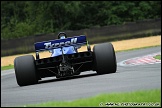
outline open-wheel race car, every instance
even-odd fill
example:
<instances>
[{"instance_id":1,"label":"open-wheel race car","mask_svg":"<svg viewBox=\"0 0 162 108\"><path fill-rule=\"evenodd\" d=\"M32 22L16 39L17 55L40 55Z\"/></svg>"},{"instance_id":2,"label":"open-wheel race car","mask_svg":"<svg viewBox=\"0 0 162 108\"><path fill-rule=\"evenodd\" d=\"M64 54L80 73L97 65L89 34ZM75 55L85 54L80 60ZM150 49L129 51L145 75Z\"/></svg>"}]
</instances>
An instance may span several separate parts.
<instances>
[{"instance_id":1,"label":"open-wheel race car","mask_svg":"<svg viewBox=\"0 0 162 108\"><path fill-rule=\"evenodd\" d=\"M58 39L40 42L35 43L36 58L32 55L18 56L20 57L15 58L14 62L14 66L16 78L17 82L19 86L24 86L28 85L37 84L41 78L50 77L55 76L53 77L60 78L70 77L73 76L78 75L82 72L90 71L90 70L98 72L96 73L98 74L102 74L115 73L117 68L115 52L112 44L110 43L103 43L94 45L93 50L92 52L91 48L90 45L89 45L85 35L75 36L71 37L67 37L65 32L60 32L58 35ZM48 51L52 53L50 57L46 58L40 58L39 53L41 51ZM84 45L88 46L87 47L87 51L79 52L78 49Z\"/></svg>"}]
</instances>

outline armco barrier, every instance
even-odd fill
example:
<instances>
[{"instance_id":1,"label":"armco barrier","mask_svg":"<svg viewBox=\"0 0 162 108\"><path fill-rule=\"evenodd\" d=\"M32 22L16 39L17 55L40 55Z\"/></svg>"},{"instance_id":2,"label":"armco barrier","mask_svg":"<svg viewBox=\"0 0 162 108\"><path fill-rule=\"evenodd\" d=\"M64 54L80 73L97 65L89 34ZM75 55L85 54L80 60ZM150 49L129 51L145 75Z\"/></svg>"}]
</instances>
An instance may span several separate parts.
<instances>
[{"instance_id":1,"label":"armco barrier","mask_svg":"<svg viewBox=\"0 0 162 108\"><path fill-rule=\"evenodd\" d=\"M159 19L149 19L141 21L132 22L128 22L122 25L114 25L99 27L93 27L88 29L76 30L75 31L69 30L64 31L69 37L79 35L86 35L88 40L90 44L103 42L117 40L132 38L136 38L141 37L152 35L157 35L161 34L161 18L157 18ZM52 33L50 34L43 34L32 36L25 37L17 39L5 40L1 40L1 57L4 56L12 55L16 54L25 53L34 52L34 44L35 42L51 40L57 39L57 34L59 33Z\"/></svg>"}]
</instances>

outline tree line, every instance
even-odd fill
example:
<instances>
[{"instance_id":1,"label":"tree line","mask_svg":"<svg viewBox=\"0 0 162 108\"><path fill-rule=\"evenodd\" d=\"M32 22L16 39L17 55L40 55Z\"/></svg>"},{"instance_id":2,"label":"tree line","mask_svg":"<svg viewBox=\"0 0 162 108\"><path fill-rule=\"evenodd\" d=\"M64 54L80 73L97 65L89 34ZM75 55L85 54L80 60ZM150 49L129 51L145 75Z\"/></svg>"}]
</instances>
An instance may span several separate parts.
<instances>
[{"instance_id":1,"label":"tree line","mask_svg":"<svg viewBox=\"0 0 162 108\"><path fill-rule=\"evenodd\" d=\"M1 40L6 39L10 39L23 37L28 36L45 33L52 33L60 31L69 30L75 30L86 29L94 26L97 27L105 26L110 25L118 25L123 24L126 22L131 22L139 20L149 19L153 19L161 17L161 1L1 1Z\"/></svg>"}]
</instances>

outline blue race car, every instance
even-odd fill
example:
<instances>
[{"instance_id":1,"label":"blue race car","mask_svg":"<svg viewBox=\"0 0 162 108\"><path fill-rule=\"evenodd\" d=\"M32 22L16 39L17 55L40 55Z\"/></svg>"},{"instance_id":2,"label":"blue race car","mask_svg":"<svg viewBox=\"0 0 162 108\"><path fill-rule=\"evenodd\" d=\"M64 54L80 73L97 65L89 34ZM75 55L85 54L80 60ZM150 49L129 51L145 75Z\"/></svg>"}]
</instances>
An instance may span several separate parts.
<instances>
[{"instance_id":1,"label":"blue race car","mask_svg":"<svg viewBox=\"0 0 162 108\"><path fill-rule=\"evenodd\" d=\"M14 66L16 78L17 82L19 86L24 86L38 83L42 79L40 78L51 77L53 76L57 78L62 78L71 76L78 75L82 72L88 71L92 70L97 72L97 74L102 74L115 73L117 68L115 52L114 51L113 45L110 43L106 43L98 44L94 45L93 50L91 52L91 48L87 41L86 36L84 35L69 37L67 38L66 34L65 32L61 32L58 34L58 38L59 39L40 42L35 43L36 58L35 59L33 55L28 55L22 56L15 58L14 62ZM43 51L47 51L48 50L51 54L52 52L51 57L45 58L41 58L40 60L39 53L39 52ZM88 46L87 47L87 51L82 52L78 52L78 49L84 45Z\"/></svg>"}]
</instances>

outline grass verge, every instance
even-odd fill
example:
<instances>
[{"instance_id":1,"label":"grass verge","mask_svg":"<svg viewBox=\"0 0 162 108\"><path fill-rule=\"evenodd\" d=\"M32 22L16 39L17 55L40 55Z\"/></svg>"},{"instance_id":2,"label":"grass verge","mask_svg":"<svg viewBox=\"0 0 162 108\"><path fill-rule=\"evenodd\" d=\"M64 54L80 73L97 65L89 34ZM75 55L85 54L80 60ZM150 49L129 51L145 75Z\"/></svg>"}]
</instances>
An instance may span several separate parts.
<instances>
[{"instance_id":1,"label":"grass verge","mask_svg":"<svg viewBox=\"0 0 162 108\"><path fill-rule=\"evenodd\" d=\"M80 99L72 101L61 101L47 102L39 104L24 105L24 107L58 107L97 107L101 106L103 107L108 106L112 106L129 107L136 106L141 107L145 106L146 107L151 106L149 107L157 106L155 107L160 107L161 105L161 89L157 89L153 90L144 90L131 92L121 93L102 94L96 96L83 99Z\"/></svg>"},{"instance_id":2,"label":"grass verge","mask_svg":"<svg viewBox=\"0 0 162 108\"><path fill-rule=\"evenodd\" d=\"M157 59L161 60L161 55L158 55L153 58Z\"/></svg>"},{"instance_id":3,"label":"grass verge","mask_svg":"<svg viewBox=\"0 0 162 108\"><path fill-rule=\"evenodd\" d=\"M7 66L3 66L2 65L1 70L6 70L15 68L14 67L14 65L11 65L11 64Z\"/></svg>"}]
</instances>

